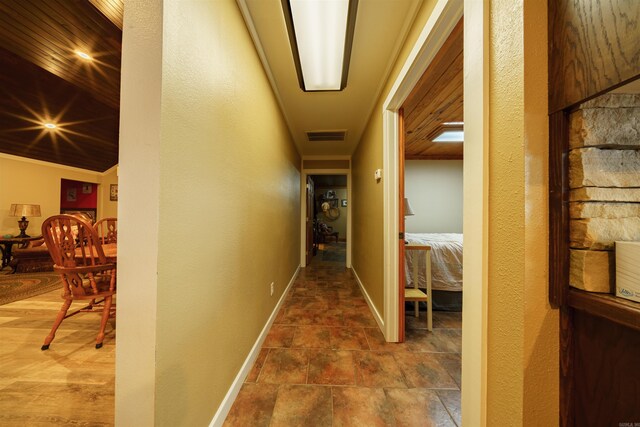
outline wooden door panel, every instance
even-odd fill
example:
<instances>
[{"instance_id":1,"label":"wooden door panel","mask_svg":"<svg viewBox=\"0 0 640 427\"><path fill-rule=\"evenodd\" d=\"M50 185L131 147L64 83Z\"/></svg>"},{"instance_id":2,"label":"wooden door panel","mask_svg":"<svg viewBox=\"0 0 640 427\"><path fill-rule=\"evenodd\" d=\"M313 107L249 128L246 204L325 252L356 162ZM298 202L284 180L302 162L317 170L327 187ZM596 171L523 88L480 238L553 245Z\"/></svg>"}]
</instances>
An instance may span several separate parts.
<instances>
[{"instance_id":1,"label":"wooden door panel","mask_svg":"<svg viewBox=\"0 0 640 427\"><path fill-rule=\"evenodd\" d=\"M314 203L315 196L314 195L314 183L311 177L307 175L306 192L306 261L306 266L310 263L314 254L313 253L313 246L314 242L313 227Z\"/></svg>"},{"instance_id":2,"label":"wooden door panel","mask_svg":"<svg viewBox=\"0 0 640 427\"><path fill-rule=\"evenodd\" d=\"M399 248L399 275L398 279L399 297L399 342L404 342L405 338L405 301L404 297L405 279L404 256L405 250L405 241L404 237L405 229L404 204L404 180L405 158L405 140L404 111L402 107L398 112L399 128L399 151L398 155L399 181L398 201L399 209L398 215L399 223L399 238L398 242Z\"/></svg>"}]
</instances>

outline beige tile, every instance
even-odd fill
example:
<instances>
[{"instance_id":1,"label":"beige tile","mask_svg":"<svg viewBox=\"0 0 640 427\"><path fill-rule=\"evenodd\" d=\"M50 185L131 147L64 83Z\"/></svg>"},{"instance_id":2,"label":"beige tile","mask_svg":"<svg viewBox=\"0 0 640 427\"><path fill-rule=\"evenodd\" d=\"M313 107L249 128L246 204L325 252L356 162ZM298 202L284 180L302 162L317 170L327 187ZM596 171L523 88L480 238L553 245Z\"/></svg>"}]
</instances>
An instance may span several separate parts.
<instances>
[{"instance_id":1,"label":"beige tile","mask_svg":"<svg viewBox=\"0 0 640 427\"><path fill-rule=\"evenodd\" d=\"M368 342L363 328L357 327L333 327L331 330L331 348L342 350L369 350Z\"/></svg>"},{"instance_id":2,"label":"beige tile","mask_svg":"<svg viewBox=\"0 0 640 427\"><path fill-rule=\"evenodd\" d=\"M374 427L393 426L394 422L393 409L386 397L384 390L380 388L356 387L332 387L333 401L333 427L343 427L361 426Z\"/></svg>"},{"instance_id":3,"label":"beige tile","mask_svg":"<svg viewBox=\"0 0 640 427\"><path fill-rule=\"evenodd\" d=\"M372 387L393 387L406 388L407 385L401 370L393 356L393 353L383 352L356 352L357 383L359 386Z\"/></svg>"},{"instance_id":4,"label":"beige tile","mask_svg":"<svg viewBox=\"0 0 640 427\"><path fill-rule=\"evenodd\" d=\"M258 379L258 383L289 384L305 384L307 378L308 362L307 349L295 349L275 348L270 350L267 356Z\"/></svg>"},{"instance_id":5,"label":"beige tile","mask_svg":"<svg viewBox=\"0 0 640 427\"><path fill-rule=\"evenodd\" d=\"M377 324L371 312L368 307L355 307L349 310L345 310L344 317L344 322L345 326L360 327L377 327Z\"/></svg>"},{"instance_id":6,"label":"beige tile","mask_svg":"<svg viewBox=\"0 0 640 427\"><path fill-rule=\"evenodd\" d=\"M461 410L461 394L460 390L437 390L437 393L448 412L458 427L462 427Z\"/></svg>"},{"instance_id":7,"label":"beige tile","mask_svg":"<svg viewBox=\"0 0 640 427\"><path fill-rule=\"evenodd\" d=\"M253 366L245 381L246 382L257 382L258 378L267 356L269 349L267 348L262 348L259 353Z\"/></svg>"},{"instance_id":8,"label":"beige tile","mask_svg":"<svg viewBox=\"0 0 640 427\"><path fill-rule=\"evenodd\" d=\"M393 407L393 412L397 427L413 426L442 427L456 427L445 407L435 392L431 390L411 388L413 389L386 389L385 391L388 399Z\"/></svg>"},{"instance_id":9,"label":"beige tile","mask_svg":"<svg viewBox=\"0 0 640 427\"><path fill-rule=\"evenodd\" d=\"M317 319L317 324L325 325L330 326L344 326L344 315L342 310L336 309L329 309L327 310L323 310L318 312L316 319Z\"/></svg>"},{"instance_id":10,"label":"beige tile","mask_svg":"<svg viewBox=\"0 0 640 427\"><path fill-rule=\"evenodd\" d=\"M378 327L373 328L363 328L365 332L368 343L371 350L376 351L395 352L397 351L406 352L410 350L407 343L394 343L386 342L384 336Z\"/></svg>"},{"instance_id":11,"label":"beige tile","mask_svg":"<svg viewBox=\"0 0 640 427\"><path fill-rule=\"evenodd\" d=\"M282 385L279 390L270 425L270 427L315 427L330 426L332 421L332 396L330 387L303 385Z\"/></svg>"},{"instance_id":12,"label":"beige tile","mask_svg":"<svg viewBox=\"0 0 640 427\"><path fill-rule=\"evenodd\" d=\"M459 389L461 386L461 355L457 353L437 353L432 355L447 371L457 384Z\"/></svg>"},{"instance_id":13,"label":"beige tile","mask_svg":"<svg viewBox=\"0 0 640 427\"><path fill-rule=\"evenodd\" d=\"M406 330L406 344L411 352L449 352L453 353L460 352L462 346L453 340L447 331L452 331L454 330L440 329L434 329L432 333L425 329L421 330Z\"/></svg>"},{"instance_id":14,"label":"beige tile","mask_svg":"<svg viewBox=\"0 0 640 427\"><path fill-rule=\"evenodd\" d=\"M355 385L355 365L353 353L350 351L340 351L339 350L311 350L308 352L309 360L308 384L314 384L337 385Z\"/></svg>"},{"instance_id":15,"label":"beige tile","mask_svg":"<svg viewBox=\"0 0 640 427\"><path fill-rule=\"evenodd\" d=\"M287 308L305 309L320 310L325 310L329 308L329 304L327 300L319 296L314 296L312 297L292 298L286 303Z\"/></svg>"},{"instance_id":16,"label":"beige tile","mask_svg":"<svg viewBox=\"0 0 640 427\"><path fill-rule=\"evenodd\" d=\"M227 427L243 427L248 426L261 427L265 427L269 426L276 401L279 386L274 384L261 384L245 383L242 387L223 425Z\"/></svg>"},{"instance_id":17,"label":"beige tile","mask_svg":"<svg viewBox=\"0 0 640 427\"><path fill-rule=\"evenodd\" d=\"M287 347L291 347L296 326L289 326L274 324L271 328L265 339L263 346L269 348Z\"/></svg>"},{"instance_id":18,"label":"beige tile","mask_svg":"<svg viewBox=\"0 0 640 427\"><path fill-rule=\"evenodd\" d=\"M438 356L431 353L394 353L394 357L403 373L409 387L420 388L436 388L457 389L458 385L434 356Z\"/></svg>"},{"instance_id":19,"label":"beige tile","mask_svg":"<svg viewBox=\"0 0 640 427\"><path fill-rule=\"evenodd\" d=\"M295 332L292 347L313 348L330 348L331 345L330 340L330 334L331 328L327 326L298 326Z\"/></svg>"}]
</instances>

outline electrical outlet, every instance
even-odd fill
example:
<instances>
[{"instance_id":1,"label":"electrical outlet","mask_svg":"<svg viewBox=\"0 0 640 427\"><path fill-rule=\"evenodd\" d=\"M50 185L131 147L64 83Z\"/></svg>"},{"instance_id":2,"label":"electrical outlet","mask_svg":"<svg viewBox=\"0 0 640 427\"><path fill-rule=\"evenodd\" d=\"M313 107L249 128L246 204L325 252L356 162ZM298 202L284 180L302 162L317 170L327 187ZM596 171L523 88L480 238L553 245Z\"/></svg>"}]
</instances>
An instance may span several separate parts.
<instances>
[{"instance_id":1,"label":"electrical outlet","mask_svg":"<svg viewBox=\"0 0 640 427\"><path fill-rule=\"evenodd\" d=\"M270 287L270 295L273 296L274 292L274 282L271 282Z\"/></svg>"}]
</instances>

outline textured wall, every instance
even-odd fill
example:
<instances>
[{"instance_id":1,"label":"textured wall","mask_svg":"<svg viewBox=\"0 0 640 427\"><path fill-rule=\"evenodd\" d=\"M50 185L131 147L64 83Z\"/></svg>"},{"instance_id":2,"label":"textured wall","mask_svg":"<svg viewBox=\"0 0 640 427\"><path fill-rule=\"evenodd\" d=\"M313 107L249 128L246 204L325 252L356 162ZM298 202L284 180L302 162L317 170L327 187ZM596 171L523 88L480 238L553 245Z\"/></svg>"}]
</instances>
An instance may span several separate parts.
<instances>
[{"instance_id":1,"label":"textured wall","mask_svg":"<svg viewBox=\"0 0 640 427\"><path fill-rule=\"evenodd\" d=\"M558 312L551 309L548 303L547 224L547 161L548 131L546 89L547 85L546 40L546 6L542 3L496 0L491 3L490 105L489 188L489 266L487 361L487 425L558 425Z\"/></svg>"},{"instance_id":2,"label":"textured wall","mask_svg":"<svg viewBox=\"0 0 640 427\"><path fill-rule=\"evenodd\" d=\"M162 25L137 34L134 40L125 38L123 61L123 86L130 83L135 75L160 74L161 87L149 90L159 98L160 115L133 120L135 112L128 110L126 138L147 120L153 125L151 136L135 145L151 147L152 168L144 174L157 177L157 205L148 208L158 211L156 260L157 273L135 284L157 297L155 319L154 376L148 384L141 378L119 378L119 408L127 409L126 394L136 397L136 387L156 397L153 406L155 425L206 425L210 422L299 263L300 160L236 3L232 0L209 1L165 0L162 5ZM128 138L123 149L129 153L120 165L121 217L128 216L130 222L147 221L140 211L130 209L137 203L131 197L145 189L133 179L144 156ZM133 341L135 331L127 330L123 339L127 345L118 345L118 365L128 373L139 360L138 352L148 351L146 333L141 344ZM149 58L149 70L129 65L138 60L129 49L144 48L144 38L154 41L146 49L162 48L162 62ZM155 14L159 6L132 2L125 15ZM121 425L140 425L133 410L125 415L115 415ZM125 328L141 316L127 307L124 320ZM118 278L127 284L133 272L127 268ZM275 282L275 294L270 297L269 284ZM140 96L126 101L141 102Z\"/></svg>"},{"instance_id":3,"label":"textured wall","mask_svg":"<svg viewBox=\"0 0 640 427\"><path fill-rule=\"evenodd\" d=\"M353 229L352 264L380 314L384 316L384 288L383 219L383 183L374 181L374 171L383 166L383 129L382 110L384 101L424 26L432 12L436 2L435 0L425 0L419 10L403 46L370 118L352 158L352 184L353 192L352 217Z\"/></svg>"}]
</instances>

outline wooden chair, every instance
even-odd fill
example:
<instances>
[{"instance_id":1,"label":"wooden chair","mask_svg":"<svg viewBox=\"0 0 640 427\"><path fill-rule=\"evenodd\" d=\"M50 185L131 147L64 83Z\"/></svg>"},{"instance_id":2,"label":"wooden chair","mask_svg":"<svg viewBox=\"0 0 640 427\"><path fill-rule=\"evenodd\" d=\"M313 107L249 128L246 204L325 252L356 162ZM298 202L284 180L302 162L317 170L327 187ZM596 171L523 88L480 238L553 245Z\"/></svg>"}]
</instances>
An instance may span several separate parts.
<instances>
[{"instance_id":1,"label":"wooden chair","mask_svg":"<svg viewBox=\"0 0 640 427\"><path fill-rule=\"evenodd\" d=\"M333 227L327 225L327 224L320 222L318 225L319 234L321 242L325 242L327 237L335 237L336 244L339 240L339 232L335 231L333 231Z\"/></svg>"},{"instance_id":2,"label":"wooden chair","mask_svg":"<svg viewBox=\"0 0 640 427\"><path fill-rule=\"evenodd\" d=\"M102 308L102 318L99 332L96 339L96 348L102 348L106 324L115 307L112 303L113 297L116 293L116 264L107 262L97 233L90 223L71 215L57 215L46 219L42 225L42 234L54 263L54 271L58 272L62 278L64 302L55 320L51 331L45 340L41 350L47 350L54 338L56 331L64 319L80 312L96 312L98 308ZM89 302L87 306L71 313L67 313L74 300L85 300Z\"/></svg>"},{"instance_id":3,"label":"wooden chair","mask_svg":"<svg viewBox=\"0 0 640 427\"><path fill-rule=\"evenodd\" d=\"M104 218L98 221L94 226L100 240L101 244L117 243L117 218L111 217L107 218Z\"/></svg>"},{"instance_id":4,"label":"wooden chair","mask_svg":"<svg viewBox=\"0 0 640 427\"><path fill-rule=\"evenodd\" d=\"M430 258L431 247L427 245L406 245L404 250L412 252L411 256L413 257L412 268L412 278L413 288L405 288L405 301L414 301L415 317L419 317L419 302L424 301L427 306L427 329L432 332L432 293L431 270L431 256ZM426 293L419 289L419 258L423 253L426 257Z\"/></svg>"}]
</instances>

